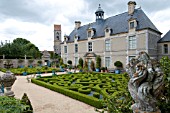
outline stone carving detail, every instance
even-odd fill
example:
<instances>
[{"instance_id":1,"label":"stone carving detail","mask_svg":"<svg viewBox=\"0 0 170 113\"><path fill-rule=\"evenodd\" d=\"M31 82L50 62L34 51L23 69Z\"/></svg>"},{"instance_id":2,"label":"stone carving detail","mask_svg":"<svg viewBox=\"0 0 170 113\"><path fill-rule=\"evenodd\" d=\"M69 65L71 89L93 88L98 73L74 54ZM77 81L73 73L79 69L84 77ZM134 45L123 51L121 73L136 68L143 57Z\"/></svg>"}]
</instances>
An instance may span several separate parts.
<instances>
[{"instance_id":1,"label":"stone carving detail","mask_svg":"<svg viewBox=\"0 0 170 113\"><path fill-rule=\"evenodd\" d=\"M161 113L156 105L156 100L158 96L160 96L161 93L163 88L164 83L163 80L163 74L156 59L151 59L147 53L145 52L140 52L138 57L131 59L128 65L127 66L126 70L130 78L128 85L128 88L130 93L132 97L135 102L132 106L132 109L134 113L151 113L149 112L156 113Z\"/></svg>"}]
</instances>

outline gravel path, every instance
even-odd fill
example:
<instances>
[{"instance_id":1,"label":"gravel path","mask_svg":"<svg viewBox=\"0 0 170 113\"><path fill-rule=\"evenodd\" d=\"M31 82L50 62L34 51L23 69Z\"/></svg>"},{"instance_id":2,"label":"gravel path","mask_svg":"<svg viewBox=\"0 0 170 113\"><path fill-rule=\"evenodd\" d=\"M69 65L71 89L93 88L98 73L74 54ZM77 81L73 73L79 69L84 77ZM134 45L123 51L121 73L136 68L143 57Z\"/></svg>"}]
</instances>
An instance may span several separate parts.
<instances>
[{"instance_id":1,"label":"gravel path","mask_svg":"<svg viewBox=\"0 0 170 113\"><path fill-rule=\"evenodd\" d=\"M20 98L20 100L24 93L28 93L27 94L32 104L34 111L34 113L98 113L94 111L94 107L91 106L81 102L68 97L56 92L50 90L40 86L36 85L32 83L28 83L25 76L17 76L17 79L14 84L12 88L12 91L14 91L15 95L16 98Z\"/></svg>"}]
</instances>

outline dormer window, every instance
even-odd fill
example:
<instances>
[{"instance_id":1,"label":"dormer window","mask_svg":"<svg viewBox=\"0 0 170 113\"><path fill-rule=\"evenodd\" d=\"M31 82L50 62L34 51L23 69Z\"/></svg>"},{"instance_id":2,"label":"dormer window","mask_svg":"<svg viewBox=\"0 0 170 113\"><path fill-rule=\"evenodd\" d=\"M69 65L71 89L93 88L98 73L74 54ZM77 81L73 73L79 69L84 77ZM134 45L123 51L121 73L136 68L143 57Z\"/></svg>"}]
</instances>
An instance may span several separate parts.
<instances>
[{"instance_id":1,"label":"dormer window","mask_svg":"<svg viewBox=\"0 0 170 113\"><path fill-rule=\"evenodd\" d=\"M130 22L130 29L133 29L134 27L134 21L132 22Z\"/></svg>"},{"instance_id":2,"label":"dormer window","mask_svg":"<svg viewBox=\"0 0 170 113\"><path fill-rule=\"evenodd\" d=\"M132 18L130 19L129 20L129 31L131 29L135 29L137 27L137 23L136 19Z\"/></svg>"},{"instance_id":3,"label":"dormer window","mask_svg":"<svg viewBox=\"0 0 170 113\"><path fill-rule=\"evenodd\" d=\"M112 34L112 29L110 27L106 27L105 30L105 35L106 37L110 36L111 32Z\"/></svg>"},{"instance_id":4,"label":"dormer window","mask_svg":"<svg viewBox=\"0 0 170 113\"><path fill-rule=\"evenodd\" d=\"M107 34L109 31L108 27L106 30Z\"/></svg>"},{"instance_id":5,"label":"dormer window","mask_svg":"<svg viewBox=\"0 0 170 113\"><path fill-rule=\"evenodd\" d=\"M91 37L91 31L88 31L88 37Z\"/></svg>"},{"instance_id":6,"label":"dormer window","mask_svg":"<svg viewBox=\"0 0 170 113\"><path fill-rule=\"evenodd\" d=\"M65 42L68 41L68 36L66 35L65 34L64 39Z\"/></svg>"},{"instance_id":7,"label":"dormer window","mask_svg":"<svg viewBox=\"0 0 170 113\"><path fill-rule=\"evenodd\" d=\"M75 40L76 42L79 38L78 34L77 36L76 34L74 38Z\"/></svg>"}]
</instances>

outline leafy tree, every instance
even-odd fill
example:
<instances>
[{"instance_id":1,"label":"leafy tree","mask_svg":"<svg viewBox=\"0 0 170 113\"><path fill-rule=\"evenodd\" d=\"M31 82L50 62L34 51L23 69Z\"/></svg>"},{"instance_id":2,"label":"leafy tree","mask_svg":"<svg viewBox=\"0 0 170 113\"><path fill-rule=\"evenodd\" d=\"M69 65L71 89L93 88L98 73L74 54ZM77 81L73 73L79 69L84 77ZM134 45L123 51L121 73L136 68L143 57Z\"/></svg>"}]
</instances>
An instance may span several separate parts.
<instances>
[{"instance_id":1,"label":"leafy tree","mask_svg":"<svg viewBox=\"0 0 170 113\"><path fill-rule=\"evenodd\" d=\"M169 110L170 112L170 59L166 56L167 57L162 57L162 59L160 59L160 64L162 69L164 73L164 77L165 75L164 80L165 83L164 88L165 86L163 94L158 102L159 106L159 108L162 110L160 111L164 113L168 113Z\"/></svg>"},{"instance_id":2,"label":"leafy tree","mask_svg":"<svg viewBox=\"0 0 170 113\"><path fill-rule=\"evenodd\" d=\"M71 62L73 61L69 60L66 62L70 65L73 63Z\"/></svg>"},{"instance_id":3,"label":"leafy tree","mask_svg":"<svg viewBox=\"0 0 170 113\"><path fill-rule=\"evenodd\" d=\"M101 57L98 55L96 58L96 68L100 69L101 65Z\"/></svg>"},{"instance_id":4,"label":"leafy tree","mask_svg":"<svg viewBox=\"0 0 170 113\"><path fill-rule=\"evenodd\" d=\"M41 55L39 51L38 47L37 47L29 41L25 39L21 38L17 38L15 39L14 39L12 43L4 43L6 44L1 43L0 48L0 55L4 55L3 54L8 58L8 57L19 58L24 57L26 55L30 57L37 58L41 57Z\"/></svg>"},{"instance_id":5,"label":"leafy tree","mask_svg":"<svg viewBox=\"0 0 170 113\"><path fill-rule=\"evenodd\" d=\"M118 67L122 67L123 65L121 61L116 61L114 64L114 66Z\"/></svg>"},{"instance_id":6,"label":"leafy tree","mask_svg":"<svg viewBox=\"0 0 170 113\"><path fill-rule=\"evenodd\" d=\"M79 65L82 69L83 67L83 59L81 58L79 58Z\"/></svg>"}]
</instances>

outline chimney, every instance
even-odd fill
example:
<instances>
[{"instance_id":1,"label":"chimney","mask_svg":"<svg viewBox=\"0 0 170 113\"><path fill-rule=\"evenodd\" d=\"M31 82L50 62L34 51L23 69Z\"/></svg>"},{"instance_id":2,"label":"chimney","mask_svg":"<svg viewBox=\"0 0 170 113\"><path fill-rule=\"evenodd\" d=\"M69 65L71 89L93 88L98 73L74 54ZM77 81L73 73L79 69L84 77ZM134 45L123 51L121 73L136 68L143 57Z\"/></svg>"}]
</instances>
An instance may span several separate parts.
<instances>
[{"instance_id":1,"label":"chimney","mask_svg":"<svg viewBox=\"0 0 170 113\"><path fill-rule=\"evenodd\" d=\"M75 29L77 29L81 26L81 22L79 21L75 21Z\"/></svg>"},{"instance_id":2,"label":"chimney","mask_svg":"<svg viewBox=\"0 0 170 113\"><path fill-rule=\"evenodd\" d=\"M129 1L128 4L128 13L129 15L133 15L135 9L136 3L135 1Z\"/></svg>"}]
</instances>

